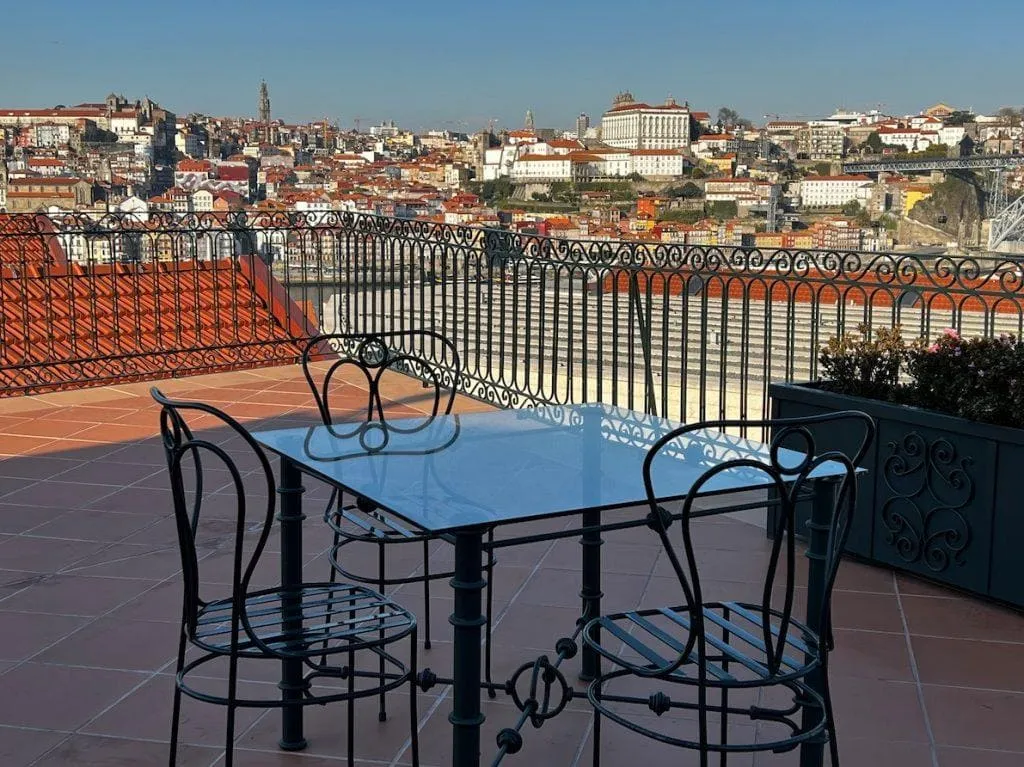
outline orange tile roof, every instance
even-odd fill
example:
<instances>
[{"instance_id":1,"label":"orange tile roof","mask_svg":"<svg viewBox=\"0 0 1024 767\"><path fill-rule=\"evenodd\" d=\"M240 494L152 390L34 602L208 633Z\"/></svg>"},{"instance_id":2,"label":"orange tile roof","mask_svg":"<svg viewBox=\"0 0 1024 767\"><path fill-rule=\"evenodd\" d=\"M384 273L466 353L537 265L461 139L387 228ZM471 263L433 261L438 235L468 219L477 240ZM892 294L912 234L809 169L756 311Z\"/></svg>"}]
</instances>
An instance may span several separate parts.
<instances>
[{"instance_id":1,"label":"orange tile roof","mask_svg":"<svg viewBox=\"0 0 1024 767\"><path fill-rule=\"evenodd\" d=\"M0 269L5 274L10 274L12 270L21 270L27 265L66 264L66 258L58 242L53 236L54 228L50 218L42 215L31 216L0 214Z\"/></svg>"},{"instance_id":2,"label":"orange tile roof","mask_svg":"<svg viewBox=\"0 0 1024 767\"><path fill-rule=\"evenodd\" d=\"M302 339L316 329L259 258L244 256L236 259L95 267L87 271L78 265L26 266L18 270L0 268L0 326L4 340L0 347L0 392L12 394L215 372L298 361Z\"/></svg>"}]
</instances>

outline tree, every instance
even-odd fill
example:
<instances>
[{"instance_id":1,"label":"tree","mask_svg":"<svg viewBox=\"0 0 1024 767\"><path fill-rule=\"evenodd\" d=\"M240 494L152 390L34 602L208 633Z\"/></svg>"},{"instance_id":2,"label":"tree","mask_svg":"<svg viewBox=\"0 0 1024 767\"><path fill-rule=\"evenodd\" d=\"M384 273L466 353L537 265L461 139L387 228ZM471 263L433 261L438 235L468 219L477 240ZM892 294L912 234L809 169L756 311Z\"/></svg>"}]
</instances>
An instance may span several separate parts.
<instances>
[{"instance_id":1,"label":"tree","mask_svg":"<svg viewBox=\"0 0 1024 767\"><path fill-rule=\"evenodd\" d=\"M855 200L850 200L843 204L841 208L842 215L854 217L860 214L862 210L860 203Z\"/></svg>"},{"instance_id":2,"label":"tree","mask_svg":"<svg viewBox=\"0 0 1024 767\"><path fill-rule=\"evenodd\" d=\"M969 111L963 110L956 110L949 116L943 120L944 124L948 126L961 126L974 121L975 117L974 114Z\"/></svg>"},{"instance_id":3,"label":"tree","mask_svg":"<svg viewBox=\"0 0 1024 767\"><path fill-rule=\"evenodd\" d=\"M813 168L817 174L823 176L827 176L831 174L831 164L826 162L819 162L814 165Z\"/></svg>"},{"instance_id":4,"label":"tree","mask_svg":"<svg viewBox=\"0 0 1024 767\"><path fill-rule=\"evenodd\" d=\"M666 191L666 195L671 198L682 198L691 199L701 197L703 193L699 187L692 182L688 182L682 186L671 187Z\"/></svg>"},{"instance_id":5,"label":"tree","mask_svg":"<svg viewBox=\"0 0 1024 767\"><path fill-rule=\"evenodd\" d=\"M884 145L877 130L868 136L864 143L866 147L876 154L882 154Z\"/></svg>"},{"instance_id":6,"label":"tree","mask_svg":"<svg viewBox=\"0 0 1024 767\"><path fill-rule=\"evenodd\" d=\"M1019 124L1024 113L1024 109L1016 109L1012 107L1001 107L997 113L998 116L1005 119L1012 124Z\"/></svg>"},{"instance_id":7,"label":"tree","mask_svg":"<svg viewBox=\"0 0 1024 767\"><path fill-rule=\"evenodd\" d=\"M722 107L718 110L717 117L717 122L722 125L726 126L747 127L751 127L751 122L741 117L737 111L727 107Z\"/></svg>"},{"instance_id":8,"label":"tree","mask_svg":"<svg viewBox=\"0 0 1024 767\"><path fill-rule=\"evenodd\" d=\"M738 206L736 202L732 201L715 201L707 205L708 214L717 219L724 220L735 218L738 214Z\"/></svg>"},{"instance_id":9,"label":"tree","mask_svg":"<svg viewBox=\"0 0 1024 767\"><path fill-rule=\"evenodd\" d=\"M684 223L690 224L695 223L702 218L704 214L702 210L689 210L676 209L660 211L657 217L659 221L664 221Z\"/></svg>"}]
</instances>

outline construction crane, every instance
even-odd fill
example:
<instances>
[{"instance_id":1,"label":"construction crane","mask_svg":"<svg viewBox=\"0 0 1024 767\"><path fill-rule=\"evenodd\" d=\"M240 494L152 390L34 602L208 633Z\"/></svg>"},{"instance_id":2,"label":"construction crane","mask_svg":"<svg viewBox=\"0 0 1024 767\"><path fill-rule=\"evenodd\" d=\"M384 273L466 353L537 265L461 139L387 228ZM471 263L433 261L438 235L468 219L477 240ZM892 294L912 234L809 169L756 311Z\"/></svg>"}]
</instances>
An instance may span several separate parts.
<instances>
[{"instance_id":1,"label":"construction crane","mask_svg":"<svg viewBox=\"0 0 1024 767\"><path fill-rule=\"evenodd\" d=\"M359 133L360 131L361 122L365 119L359 116L353 117L356 133Z\"/></svg>"}]
</instances>

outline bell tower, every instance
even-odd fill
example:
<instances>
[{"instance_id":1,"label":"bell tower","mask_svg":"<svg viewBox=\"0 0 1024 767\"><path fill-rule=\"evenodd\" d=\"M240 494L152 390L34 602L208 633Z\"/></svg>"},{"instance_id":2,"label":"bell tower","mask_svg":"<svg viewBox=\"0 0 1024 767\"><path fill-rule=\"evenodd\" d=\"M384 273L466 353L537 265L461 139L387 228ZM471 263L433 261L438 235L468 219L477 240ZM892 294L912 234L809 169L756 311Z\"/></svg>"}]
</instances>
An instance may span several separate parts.
<instances>
[{"instance_id":1,"label":"bell tower","mask_svg":"<svg viewBox=\"0 0 1024 767\"><path fill-rule=\"evenodd\" d=\"M269 142L270 136L271 108L268 88L265 81L261 81L259 92L258 119L261 127L262 139Z\"/></svg>"}]
</instances>

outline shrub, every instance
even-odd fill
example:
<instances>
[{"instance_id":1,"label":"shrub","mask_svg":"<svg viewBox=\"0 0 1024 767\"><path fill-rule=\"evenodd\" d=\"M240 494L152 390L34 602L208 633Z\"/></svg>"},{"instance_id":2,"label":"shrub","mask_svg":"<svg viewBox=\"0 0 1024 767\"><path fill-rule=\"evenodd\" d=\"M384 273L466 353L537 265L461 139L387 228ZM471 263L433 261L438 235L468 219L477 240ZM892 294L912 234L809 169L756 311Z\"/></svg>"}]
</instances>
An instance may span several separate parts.
<instances>
[{"instance_id":1,"label":"shrub","mask_svg":"<svg viewBox=\"0 0 1024 767\"><path fill-rule=\"evenodd\" d=\"M952 329L947 329L932 344L924 339L904 341L899 327L871 332L862 325L856 333L830 339L821 350L820 361L827 380L822 385L830 391L920 407L961 417L974 421L1024 428L1024 342L1013 336L965 339Z\"/></svg>"}]
</instances>

